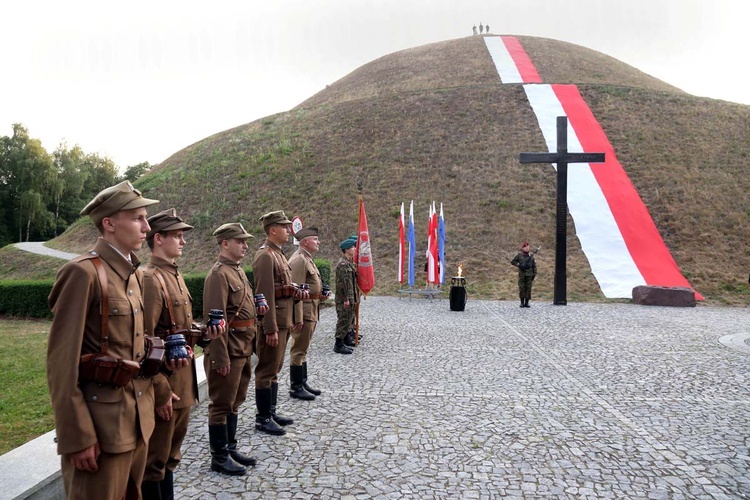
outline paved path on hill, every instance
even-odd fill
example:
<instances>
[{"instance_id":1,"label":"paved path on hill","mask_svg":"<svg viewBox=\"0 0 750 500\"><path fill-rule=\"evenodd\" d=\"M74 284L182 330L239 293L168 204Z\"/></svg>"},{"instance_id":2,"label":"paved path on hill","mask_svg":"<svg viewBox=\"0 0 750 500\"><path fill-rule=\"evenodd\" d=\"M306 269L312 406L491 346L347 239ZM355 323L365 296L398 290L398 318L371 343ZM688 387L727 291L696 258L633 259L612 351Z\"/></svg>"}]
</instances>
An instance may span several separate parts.
<instances>
[{"instance_id":1,"label":"paved path on hill","mask_svg":"<svg viewBox=\"0 0 750 500\"><path fill-rule=\"evenodd\" d=\"M53 249L45 246L43 242L22 242L20 243L15 243L14 246L19 249L25 251L36 254L54 257L62 259L69 260L78 256L78 254L69 253Z\"/></svg>"},{"instance_id":2,"label":"paved path on hill","mask_svg":"<svg viewBox=\"0 0 750 500\"><path fill-rule=\"evenodd\" d=\"M742 336L750 327L750 310L743 308L669 308L614 304L571 304L564 306L536 303L529 309L519 309L514 302L469 301L465 312L449 312L448 300L403 300L372 296L363 304L361 320L364 340L352 356L337 355L332 351L335 310L325 309L309 356L310 384L325 391L314 403L288 399L288 363L280 389L280 412L297 420L285 437L272 437L255 432L252 392L240 415L240 448L259 457L259 464L245 477L222 476L210 471L206 402L196 407L176 479L177 498L345 498L476 499L499 498L750 498L750 356L717 341L722 336Z\"/></svg>"}]
</instances>

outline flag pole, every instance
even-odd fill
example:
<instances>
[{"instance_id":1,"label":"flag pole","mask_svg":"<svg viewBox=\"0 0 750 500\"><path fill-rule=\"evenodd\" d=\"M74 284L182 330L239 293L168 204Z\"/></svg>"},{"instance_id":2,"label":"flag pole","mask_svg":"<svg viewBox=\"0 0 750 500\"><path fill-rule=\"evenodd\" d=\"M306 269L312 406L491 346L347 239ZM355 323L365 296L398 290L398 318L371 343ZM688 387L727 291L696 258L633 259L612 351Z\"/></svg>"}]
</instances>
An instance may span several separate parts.
<instances>
[{"instance_id":1,"label":"flag pole","mask_svg":"<svg viewBox=\"0 0 750 500\"><path fill-rule=\"evenodd\" d=\"M356 303L355 308L355 337L354 341L355 347L359 345L359 329L360 323L359 318L361 294ZM362 194L363 186L361 182L362 181L358 181L359 198L358 211L358 219L357 230L359 234L359 227L360 229L363 199ZM357 244L357 248L359 249L360 240L360 236L358 233ZM355 286L358 287L358 282L355 281ZM359 271L358 268L358 262L357 265L357 271ZM355 295L358 290L355 289Z\"/></svg>"}]
</instances>

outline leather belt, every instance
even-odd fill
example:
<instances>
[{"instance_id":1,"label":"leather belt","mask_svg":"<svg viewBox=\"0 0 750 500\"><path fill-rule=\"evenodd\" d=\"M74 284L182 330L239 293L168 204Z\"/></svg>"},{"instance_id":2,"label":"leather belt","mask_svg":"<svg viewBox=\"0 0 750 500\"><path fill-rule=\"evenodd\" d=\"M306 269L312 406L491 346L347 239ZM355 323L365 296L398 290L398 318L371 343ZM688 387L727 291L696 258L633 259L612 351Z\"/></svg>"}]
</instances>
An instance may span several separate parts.
<instances>
[{"instance_id":1,"label":"leather belt","mask_svg":"<svg viewBox=\"0 0 750 500\"><path fill-rule=\"evenodd\" d=\"M230 323L229 327L232 328L246 328L255 325L255 319L249 319L245 320L234 320Z\"/></svg>"}]
</instances>

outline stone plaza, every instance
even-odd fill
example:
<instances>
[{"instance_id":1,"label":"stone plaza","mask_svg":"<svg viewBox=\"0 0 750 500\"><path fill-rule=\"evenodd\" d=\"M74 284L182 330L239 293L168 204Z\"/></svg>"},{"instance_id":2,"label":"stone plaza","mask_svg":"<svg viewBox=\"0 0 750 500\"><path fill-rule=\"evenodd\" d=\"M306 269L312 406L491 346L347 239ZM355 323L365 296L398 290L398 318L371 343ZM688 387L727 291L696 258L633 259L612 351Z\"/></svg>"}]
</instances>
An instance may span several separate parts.
<instances>
[{"instance_id":1,"label":"stone plaza","mask_svg":"<svg viewBox=\"0 0 750 500\"><path fill-rule=\"evenodd\" d=\"M468 300L465 312L450 311L448 299L369 297L362 304L360 319L363 340L352 356L333 353L334 308L324 308L308 358L310 385L325 391L312 403L288 398L288 362L280 379L279 412L296 420L285 436L275 437L255 432L253 387L240 413L238 437L241 451L255 455L260 461L246 476L230 477L211 472L207 427L207 401L195 408L181 463L175 473L176 498L402 499L585 498L750 498L750 344L750 312L744 308L673 308L640 306L624 303L568 303L567 307L532 301L530 309L522 309L514 302Z\"/></svg>"}]
</instances>

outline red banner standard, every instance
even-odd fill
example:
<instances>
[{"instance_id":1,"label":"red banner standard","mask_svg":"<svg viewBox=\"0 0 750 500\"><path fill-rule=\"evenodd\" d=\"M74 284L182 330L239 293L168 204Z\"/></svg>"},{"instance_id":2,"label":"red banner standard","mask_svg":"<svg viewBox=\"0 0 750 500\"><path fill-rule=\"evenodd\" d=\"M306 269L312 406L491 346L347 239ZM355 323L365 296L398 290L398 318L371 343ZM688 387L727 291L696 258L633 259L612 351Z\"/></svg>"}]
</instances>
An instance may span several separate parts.
<instances>
[{"instance_id":1,"label":"red banner standard","mask_svg":"<svg viewBox=\"0 0 750 500\"><path fill-rule=\"evenodd\" d=\"M375 281L370 242L367 220L363 201L360 197L359 208L359 224L357 244L357 277L358 285L363 294L367 294L374 287Z\"/></svg>"}]
</instances>

